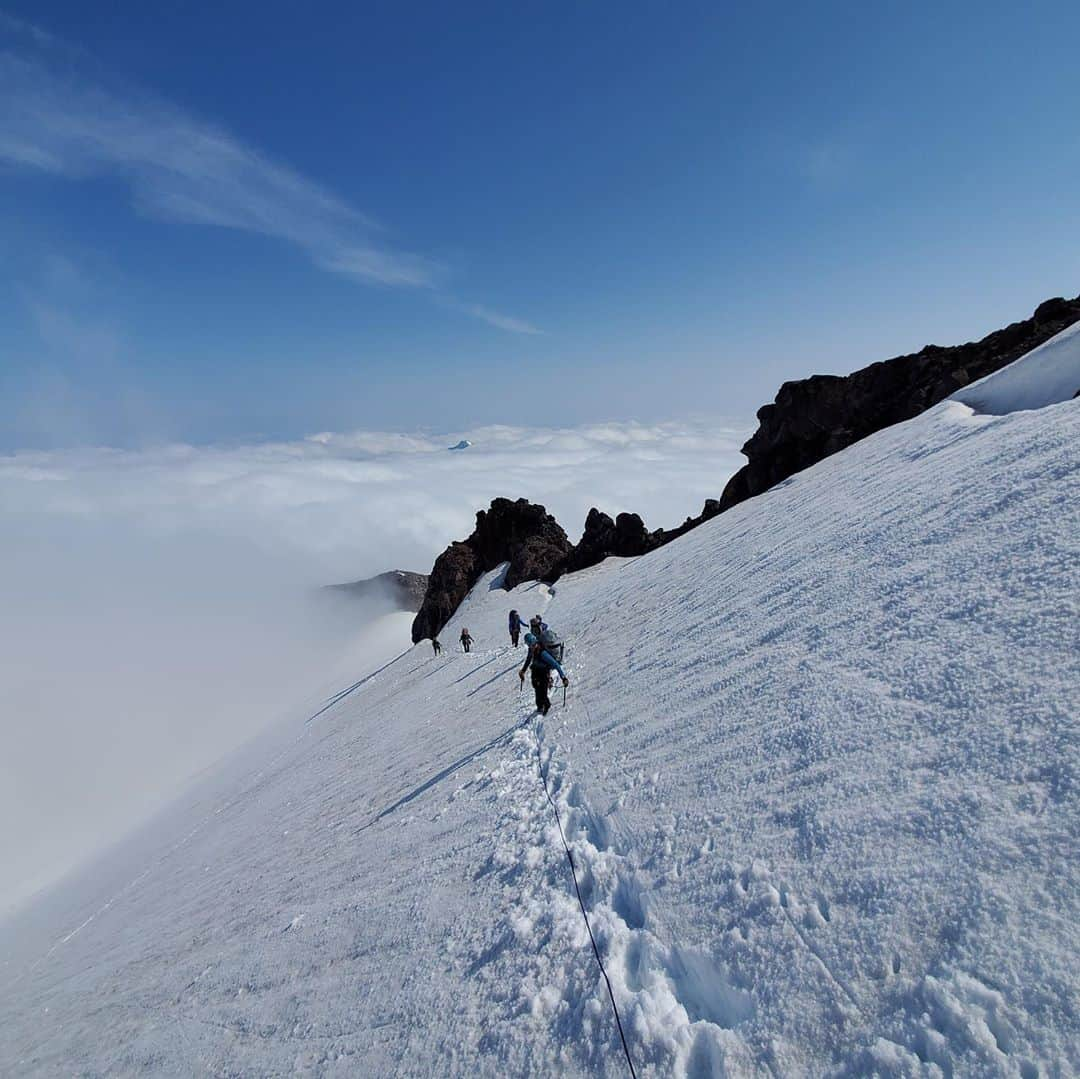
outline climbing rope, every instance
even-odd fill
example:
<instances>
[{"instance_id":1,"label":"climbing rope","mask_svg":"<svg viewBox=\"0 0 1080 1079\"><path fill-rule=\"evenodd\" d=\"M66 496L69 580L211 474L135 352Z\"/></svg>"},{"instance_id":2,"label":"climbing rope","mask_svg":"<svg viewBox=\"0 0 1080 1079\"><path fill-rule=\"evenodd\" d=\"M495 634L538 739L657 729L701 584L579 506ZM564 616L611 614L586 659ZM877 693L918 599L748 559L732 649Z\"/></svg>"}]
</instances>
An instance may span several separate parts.
<instances>
[{"instance_id":1,"label":"climbing rope","mask_svg":"<svg viewBox=\"0 0 1080 1079\"><path fill-rule=\"evenodd\" d=\"M534 721L532 728L536 747L538 769L547 799L553 810L570 869L578 901L596 960L605 981L623 1049L632 1079L637 1079L636 1072L626 1038L610 980L604 965L590 922L582 896L572 852L566 838L558 808L551 794L548 783L548 778L543 765L540 738Z\"/></svg>"}]
</instances>

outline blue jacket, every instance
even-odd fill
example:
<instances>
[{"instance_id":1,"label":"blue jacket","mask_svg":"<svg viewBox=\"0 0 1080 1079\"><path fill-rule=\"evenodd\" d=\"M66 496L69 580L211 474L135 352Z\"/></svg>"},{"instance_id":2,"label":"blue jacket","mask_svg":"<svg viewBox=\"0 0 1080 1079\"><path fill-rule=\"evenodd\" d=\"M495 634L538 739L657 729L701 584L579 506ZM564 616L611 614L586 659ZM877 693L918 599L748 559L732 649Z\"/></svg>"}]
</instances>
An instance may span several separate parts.
<instances>
[{"instance_id":1,"label":"blue jacket","mask_svg":"<svg viewBox=\"0 0 1080 1079\"><path fill-rule=\"evenodd\" d=\"M533 647L531 645L520 673L523 674L530 664L534 665L538 662L550 669L556 670L562 678L566 679L567 677L559 662L545 649L541 649L534 654Z\"/></svg>"},{"instance_id":2,"label":"blue jacket","mask_svg":"<svg viewBox=\"0 0 1080 1079\"><path fill-rule=\"evenodd\" d=\"M508 619L509 628L511 632L521 629L519 628L524 624L520 616L517 612L511 612Z\"/></svg>"},{"instance_id":3,"label":"blue jacket","mask_svg":"<svg viewBox=\"0 0 1080 1079\"><path fill-rule=\"evenodd\" d=\"M550 668L554 668L564 678L566 678L565 672L558 661L546 650L541 650L537 658L544 663Z\"/></svg>"}]
</instances>

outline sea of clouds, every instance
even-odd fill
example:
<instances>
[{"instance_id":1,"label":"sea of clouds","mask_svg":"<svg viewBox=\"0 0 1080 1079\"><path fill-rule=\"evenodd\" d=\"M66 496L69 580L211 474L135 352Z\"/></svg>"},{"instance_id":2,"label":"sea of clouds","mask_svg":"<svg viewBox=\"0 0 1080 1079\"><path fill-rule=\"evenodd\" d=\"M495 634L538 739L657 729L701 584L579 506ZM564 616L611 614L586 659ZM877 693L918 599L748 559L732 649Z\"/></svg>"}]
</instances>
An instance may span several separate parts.
<instances>
[{"instance_id":1,"label":"sea of clouds","mask_svg":"<svg viewBox=\"0 0 1080 1079\"><path fill-rule=\"evenodd\" d=\"M191 777L278 720L287 717L407 647L409 618L318 591L320 586L399 568L426 572L445 545L470 533L476 511L498 495L543 502L576 541L589 508L639 511L649 527L671 527L702 508L743 461L737 450L749 432L725 421L656 424L614 423L567 429L491 427L436 436L377 433L323 434L292 442L228 446L173 445L138 451L97 448L0 456L0 732L0 914L128 831L178 794ZM463 451L447 450L462 437L474 443Z\"/></svg>"}]
</instances>

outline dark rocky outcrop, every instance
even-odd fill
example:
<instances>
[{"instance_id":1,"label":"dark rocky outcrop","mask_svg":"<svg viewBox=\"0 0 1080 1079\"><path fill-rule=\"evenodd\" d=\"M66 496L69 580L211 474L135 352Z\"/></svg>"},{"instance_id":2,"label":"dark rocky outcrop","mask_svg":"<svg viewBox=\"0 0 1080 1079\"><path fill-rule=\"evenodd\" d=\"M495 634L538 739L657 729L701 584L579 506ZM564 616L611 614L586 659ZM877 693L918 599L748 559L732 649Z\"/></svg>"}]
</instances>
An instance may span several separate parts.
<instances>
[{"instance_id":1,"label":"dark rocky outcrop","mask_svg":"<svg viewBox=\"0 0 1080 1079\"><path fill-rule=\"evenodd\" d=\"M995 332L977 342L948 347L928 345L919 352L872 364L847 376L820 375L782 384L774 402L757 412L759 428L741 449L749 461L726 485L720 501L721 511L765 490L830 455L883 428L911 418L954 393L958 389L1005 366L1080 319L1080 297L1070 300L1056 297L1039 305L1032 317Z\"/></svg>"},{"instance_id":2,"label":"dark rocky outcrop","mask_svg":"<svg viewBox=\"0 0 1080 1079\"><path fill-rule=\"evenodd\" d=\"M588 513L583 534L580 541L572 550L566 562L565 572L574 572L597 564L610 556L630 557L644 554L663 543L663 532L648 532L640 516L634 513L620 513L615 520L594 507Z\"/></svg>"},{"instance_id":3,"label":"dark rocky outcrop","mask_svg":"<svg viewBox=\"0 0 1080 1079\"><path fill-rule=\"evenodd\" d=\"M500 585L509 590L526 581L537 580L552 583L565 573L574 572L598 564L609 556L632 557L644 554L676 538L719 512L719 502L708 499L700 517L688 518L678 529L649 531L638 514L621 512L615 519L594 507L589 511L581 541L572 547L564 531L542 506L500 498L493 501L488 511L478 511L476 529L466 540L452 543L437 559L428 580L427 590L411 630L414 642L438 635L481 575L508 561L509 565Z\"/></svg>"},{"instance_id":4,"label":"dark rocky outcrop","mask_svg":"<svg viewBox=\"0 0 1080 1079\"><path fill-rule=\"evenodd\" d=\"M454 542L437 558L429 578L427 590L421 606L412 625L412 638L414 643L423 639L436 637L449 620L458 606L482 574L477 554L467 542Z\"/></svg>"},{"instance_id":5,"label":"dark rocky outcrop","mask_svg":"<svg viewBox=\"0 0 1080 1079\"><path fill-rule=\"evenodd\" d=\"M554 581L560 573L571 546L566 533L542 505L533 504L524 499L514 501L504 498L495 498L488 509L477 513L475 530L466 542L476 551L481 563L480 572L487 572L507 560L510 564L503 584L508 590L528 580Z\"/></svg>"},{"instance_id":6,"label":"dark rocky outcrop","mask_svg":"<svg viewBox=\"0 0 1080 1079\"><path fill-rule=\"evenodd\" d=\"M588 568L611 556L631 557L645 554L681 536L720 513L880 429L911 418L970 383L1010 363L1080 319L1080 299L1054 298L1039 305L1032 317L991 334L980 341L952 347L926 346L920 352L876 363L846 376L817 375L782 385L774 403L758 410L759 428L742 449L749 461L728 483L720 500L707 499L701 513L674 529L649 531L638 514L621 512L615 519L595 508L589 511L581 541L572 547L562 529L543 508L523 500L494 499L489 510L478 512L476 529L466 541L452 544L437 560L413 628L413 642L438 634L481 575L504 562L510 562L503 584L508 590L527 580L555 581L561 574Z\"/></svg>"},{"instance_id":7,"label":"dark rocky outcrop","mask_svg":"<svg viewBox=\"0 0 1080 1079\"><path fill-rule=\"evenodd\" d=\"M509 563L503 584L508 590L527 580L554 581L563 571L572 547L565 532L543 506L519 499L496 498L487 510L477 512L475 530L465 541L452 543L435 562L424 599L412 627L413 642L437 636L479 577L504 562Z\"/></svg>"},{"instance_id":8,"label":"dark rocky outcrop","mask_svg":"<svg viewBox=\"0 0 1080 1079\"><path fill-rule=\"evenodd\" d=\"M326 586L326 590L344 594L354 598L385 602L395 610L418 611L423 601L428 585L428 576L407 571L394 570L370 578L347 583Z\"/></svg>"},{"instance_id":9,"label":"dark rocky outcrop","mask_svg":"<svg viewBox=\"0 0 1080 1079\"><path fill-rule=\"evenodd\" d=\"M571 550L563 572L574 572L598 564L609 556L628 557L640 556L668 543L720 513L720 502L715 499L707 499L701 513L695 517L688 517L682 525L670 530L660 529L649 531L637 513L621 513L614 519L594 507L589 511L581 541Z\"/></svg>"},{"instance_id":10,"label":"dark rocky outcrop","mask_svg":"<svg viewBox=\"0 0 1080 1079\"><path fill-rule=\"evenodd\" d=\"M721 506L719 500L710 498L705 501L702 512L696 517L687 517L683 524L674 529L662 531L662 543L667 543L680 537L694 528L716 516L721 512Z\"/></svg>"}]
</instances>

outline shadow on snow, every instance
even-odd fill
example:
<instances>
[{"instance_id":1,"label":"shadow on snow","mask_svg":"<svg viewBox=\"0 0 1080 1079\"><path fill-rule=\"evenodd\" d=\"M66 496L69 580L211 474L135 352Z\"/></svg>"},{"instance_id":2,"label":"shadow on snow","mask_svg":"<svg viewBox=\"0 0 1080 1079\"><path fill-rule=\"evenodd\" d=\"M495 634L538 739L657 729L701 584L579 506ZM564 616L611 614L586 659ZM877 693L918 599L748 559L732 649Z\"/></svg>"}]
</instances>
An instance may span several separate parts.
<instances>
[{"instance_id":1,"label":"shadow on snow","mask_svg":"<svg viewBox=\"0 0 1080 1079\"><path fill-rule=\"evenodd\" d=\"M419 797L427 791L510 738L517 730L525 726L531 717L514 724L483 745L463 756L382 810L368 822L360 827L357 832L365 830Z\"/></svg>"}]
</instances>

